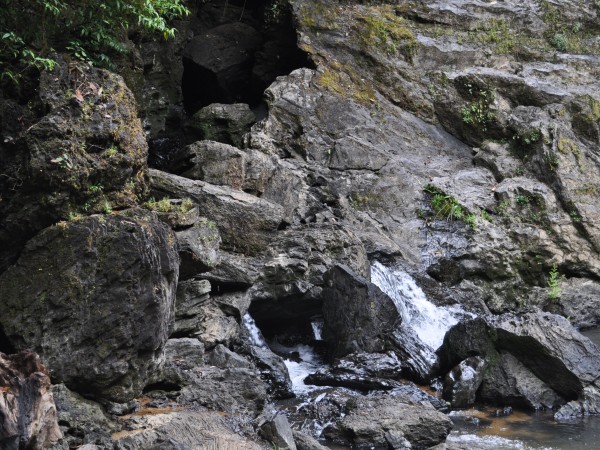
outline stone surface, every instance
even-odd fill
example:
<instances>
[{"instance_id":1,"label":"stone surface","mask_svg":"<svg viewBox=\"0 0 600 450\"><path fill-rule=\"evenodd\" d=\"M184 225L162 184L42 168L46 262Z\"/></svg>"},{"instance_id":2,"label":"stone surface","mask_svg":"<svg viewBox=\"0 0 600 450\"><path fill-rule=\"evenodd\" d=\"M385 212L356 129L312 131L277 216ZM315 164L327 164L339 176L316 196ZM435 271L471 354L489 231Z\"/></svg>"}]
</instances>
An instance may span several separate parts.
<instances>
[{"instance_id":1,"label":"stone surface","mask_svg":"<svg viewBox=\"0 0 600 450\"><path fill-rule=\"evenodd\" d=\"M288 421L284 414L278 414L272 415L267 413L265 416L260 418L258 424L260 428L260 435L266 440L278 448L289 450L297 450L292 430Z\"/></svg>"},{"instance_id":2,"label":"stone surface","mask_svg":"<svg viewBox=\"0 0 600 450\"><path fill-rule=\"evenodd\" d=\"M471 406L475 401L477 392L483 380L486 363L485 359L476 356L468 358L463 361L449 372L444 379L444 390L443 392L444 398L450 402L453 408L465 408Z\"/></svg>"},{"instance_id":3,"label":"stone surface","mask_svg":"<svg viewBox=\"0 0 600 450\"><path fill-rule=\"evenodd\" d=\"M185 280L207 271L214 267L218 264L218 252L221 239L215 223L205 218L201 218L193 225L185 230L177 231L176 234L180 259L180 279Z\"/></svg>"},{"instance_id":4,"label":"stone surface","mask_svg":"<svg viewBox=\"0 0 600 450\"><path fill-rule=\"evenodd\" d=\"M385 350L388 337L401 322L401 318L393 301L376 286L352 272L349 268L342 266L335 266L328 275L328 289L324 294L323 315L325 323L323 335L329 346L330 357L340 357L353 352L376 352Z\"/></svg>"},{"instance_id":5,"label":"stone surface","mask_svg":"<svg viewBox=\"0 0 600 450\"><path fill-rule=\"evenodd\" d=\"M147 145L139 119L134 98L121 77L110 72L78 64L60 58L54 71L42 73L38 94L46 113L17 136L11 136L10 147L0 151L1 166L0 191L3 200L0 205L0 272L15 261L25 242L43 229L60 220L66 220L69 216L132 206L137 202L136 195L144 194L146 187Z\"/></svg>"},{"instance_id":6,"label":"stone surface","mask_svg":"<svg viewBox=\"0 0 600 450\"><path fill-rule=\"evenodd\" d=\"M57 411L52 394L48 372L37 355L31 352L24 351L13 355L0 354L0 446L5 450L17 450L26 448L33 450L45 450L62 437L57 420Z\"/></svg>"},{"instance_id":7,"label":"stone surface","mask_svg":"<svg viewBox=\"0 0 600 450\"><path fill-rule=\"evenodd\" d=\"M179 262L173 233L150 212L133 208L120 214L102 216L96 215L78 221L64 222L46 229L28 243L17 264L0 276L0 294L4 303L0 322L9 341L17 349L29 348L37 350L47 366L53 380L64 383L71 389L84 395L119 402L126 402L140 393L150 375L158 367L163 347L173 327L174 304Z\"/></svg>"},{"instance_id":8,"label":"stone surface","mask_svg":"<svg viewBox=\"0 0 600 450\"><path fill-rule=\"evenodd\" d=\"M516 358L509 353L501 352L496 362L492 361L485 375L478 396L483 401L503 406L504 405L537 410L546 409L555 409L566 402L552 390L549 386L534 375Z\"/></svg>"},{"instance_id":9,"label":"stone surface","mask_svg":"<svg viewBox=\"0 0 600 450\"><path fill-rule=\"evenodd\" d=\"M236 191L226 187L213 185L200 181L193 181L185 178L151 169L150 170L152 189L160 193L175 197L189 197L197 203L201 210L211 210L211 220L215 222L222 239L222 247L227 250L242 252L252 255L264 251L269 243L270 233L275 232L281 223L283 216L283 207L240 191ZM244 220L238 220L243 216Z\"/></svg>"},{"instance_id":10,"label":"stone surface","mask_svg":"<svg viewBox=\"0 0 600 450\"><path fill-rule=\"evenodd\" d=\"M187 123L187 128L191 130L193 134L197 134L198 140L203 140L214 141L241 147L243 143L243 135L249 131L251 126L256 122L256 117L247 104L239 104L211 104L201 109L193 115Z\"/></svg>"},{"instance_id":11,"label":"stone surface","mask_svg":"<svg viewBox=\"0 0 600 450\"><path fill-rule=\"evenodd\" d=\"M445 440L452 427L450 419L445 415L437 411L432 407L417 406L399 402L393 398L372 398L363 397L357 398L348 415L333 425L324 429L324 436L328 439L347 445L352 445L358 448L381 447L394 447L398 448L398 444L406 439L411 444L412 448L427 448L435 445Z\"/></svg>"}]
</instances>

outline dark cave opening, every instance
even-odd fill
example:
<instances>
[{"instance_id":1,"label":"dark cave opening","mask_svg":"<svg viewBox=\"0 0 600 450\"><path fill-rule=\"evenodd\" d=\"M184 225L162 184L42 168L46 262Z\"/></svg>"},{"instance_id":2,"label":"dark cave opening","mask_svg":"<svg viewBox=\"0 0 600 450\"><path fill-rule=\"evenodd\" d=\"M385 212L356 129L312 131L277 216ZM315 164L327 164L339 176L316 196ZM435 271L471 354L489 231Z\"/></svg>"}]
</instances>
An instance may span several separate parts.
<instances>
[{"instance_id":1,"label":"dark cave opening","mask_svg":"<svg viewBox=\"0 0 600 450\"><path fill-rule=\"evenodd\" d=\"M285 75L298 68L305 67L314 67L307 54L297 47L297 36L290 7L286 2L279 0L231 0L224 5L222 1L208 1L199 8L193 28L195 36L185 49L183 59L184 70L182 82L182 90L186 114L192 115L201 108L212 103L247 103L253 108L258 107L262 100L264 91L278 76Z\"/></svg>"}]
</instances>

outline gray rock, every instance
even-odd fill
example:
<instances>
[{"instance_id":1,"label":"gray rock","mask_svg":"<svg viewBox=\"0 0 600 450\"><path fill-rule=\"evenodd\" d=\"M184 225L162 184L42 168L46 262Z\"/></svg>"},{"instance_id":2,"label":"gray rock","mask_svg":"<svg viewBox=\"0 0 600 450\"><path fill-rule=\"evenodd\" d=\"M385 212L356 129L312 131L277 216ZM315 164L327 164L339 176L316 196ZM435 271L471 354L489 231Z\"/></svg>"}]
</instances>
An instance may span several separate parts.
<instances>
[{"instance_id":1,"label":"gray rock","mask_svg":"<svg viewBox=\"0 0 600 450\"><path fill-rule=\"evenodd\" d=\"M16 136L11 136L12 148L2 153L0 217L0 272L15 262L26 241L45 228L61 220L67 220L70 215L98 213L108 209L134 206L137 202L137 195L143 195L146 189L147 145L137 113L134 97L120 76L107 71L67 61L61 57L52 73L43 71L40 81L39 95L45 114ZM83 101L76 100L72 90L64 88L78 82L79 76L86 78L86 88L82 90Z\"/></svg>"},{"instance_id":2,"label":"gray rock","mask_svg":"<svg viewBox=\"0 0 600 450\"><path fill-rule=\"evenodd\" d=\"M176 339L169 339L165 345L165 361L169 364L185 365L186 366L192 368L204 365L205 356L204 345L198 339L188 338L178 338Z\"/></svg>"},{"instance_id":3,"label":"gray rock","mask_svg":"<svg viewBox=\"0 0 600 450\"><path fill-rule=\"evenodd\" d=\"M0 276L0 290L4 303L0 322L8 339L15 347L36 349L47 366L53 379L84 395L119 402L127 402L139 394L160 361L163 346L172 330L175 294L179 261L174 245L174 234L150 212L134 209L113 215L89 217L78 221L64 222L45 230L29 242L18 263Z\"/></svg>"},{"instance_id":4,"label":"gray rock","mask_svg":"<svg viewBox=\"0 0 600 450\"><path fill-rule=\"evenodd\" d=\"M50 377L37 354L25 351L11 355L0 354L0 384L2 391L0 398L0 417L2 417L2 425L0 429L0 446L5 450L18 450L22 448L28 448L32 450L44 450L48 448L63 436L57 422L57 410L51 393Z\"/></svg>"},{"instance_id":5,"label":"gray rock","mask_svg":"<svg viewBox=\"0 0 600 450\"><path fill-rule=\"evenodd\" d=\"M331 358L344 356L353 352L367 352L372 353L385 351L387 338L401 322L401 318L393 301L376 286L352 272L349 268L342 266L335 266L328 275L328 288L324 294L323 315L325 324L323 337L327 343Z\"/></svg>"},{"instance_id":6,"label":"gray rock","mask_svg":"<svg viewBox=\"0 0 600 450\"><path fill-rule=\"evenodd\" d=\"M187 128L198 135L199 139L219 142L233 145L237 147L242 147L244 134L248 132L253 124L256 122L256 117L247 104L212 104L197 111L186 124Z\"/></svg>"},{"instance_id":7,"label":"gray rock","mask_svg":"<svg viewBox=\"0 0 600 450\"><path fill-rule=\"evenodd\" d=\"M297 450L292 430L286 416L283 414L277 414L273 416L268 413L265 417L259 418L258 425L260 429L260 435L266 440L278 448L288 450Z\"/></svg>"},{"instance_id":8,"label":"gray rock","mask_svg":"<svg viewBox=\"0 0 600 450\"><path fill-rule=\"evenodd\" d=\"M465 408L471 406L475 401L477 392L483 380L486 363L485 358L475 356L466 359L450 371L446 376L444 380L444 398L451 402L453 408Z\"/></svg>"},{"instance_id":9,"label":"gray rock","mask_svg":"<svg viewBox=\"0 0 600 450\"><path fill-rule=\"evenodd\" d=\"M180 279L185 280L206 271L210 270L218 264L218 252L221 239L216 224L207 219L203 218L197 221L193 226L176 232L179 253L181 262L180 265Z\"/></svg>"},{"instance_id":10,"label":"gray rock","mask_svg":"<svg viewBox=\"0 0 600 450\"><path fill-rule=\"evenodd\" d=\"M549 386L534 375L517 359L509 353L501 352L496 361L492 359L486 372L478 394L480 400L494 404L505 405L536 410L545 409L553 409L565 403L563 399L552 390Z\"/></svg>"},{"instance_id":11,"label":"gray rock","mask_svg":"<svg viewBox=\"0 0 600 450\"><path fill-rule=\"evenodd\" d=\"M315 439L309 435L296 430L292 430L293 437L296 444L297 450L327 450L327 447L322 445Z\"/></svg>"},{"instance_id":12,"label":"gray rock","mask_svg":"<svg viewBox=\"0 0 600 450\"><path fill-rule=\"evenodd\" d=\"M208 363L215 366L223 369L230 368L251 368L252 364L247 359L240 355L233 352L221 344L218 344L208 356Z\"/></svg>"},{"instance_id":13,"label":"gray rock","mask_svg":"<svg viewBox=\"0 0 600 450\"><path fill-rule=\"evenodd\" d=\"M190 197L198 204L201 210L211 210L211 219L216 223L222 239L222 248L253 255L264 251L269 243L272 233L276 231L281 223L283 216L283 208L278 205L242 192L233 190L227 187L213 185L200 181L194 181L174 175L150 169L152 189L172 197ZM238 218L243 216L245 220L241 221Z\"/></svg>"},{"instance_id":14,"label":"gray rock","mask_svg":"<svg viewBox=\"0 0 600 450\"><path fill-rule=\"evenodd\" d=\"M62 427L63 435L61 442L67 443L67 448L71 445L78 445L85 444L107 446L112 445L111 432L117 430L117 425L109 419L99 404L90 400L85 399L79 395L71 391L62 384L52 386L52 392L58 414L58 419Z\"/></svg>"},{"instance_id":15,"label":"gray rock","mask_svg":"<svg viewBox=\"0 0 600 450\"><path fill-rule=\"evenodd\" d=\"M432 407L418 406L400 402L393 398L378 398L358 397L347 416L324 430L324 436L328 439L347 445L351 445L360 448L368 448L374 446L387 447L391 445L401 445L393 448L407 448L404 439L408 441L413 448L427 448L435 445L445 440L452 427L450 419L445 415L437 411Z\"/></svg>"},{"instance_id":16,"label":"gray rock","mask_svg":"<svg viewBox=\"0 0 600 450\"><path fill-rule=\"evenodd\" d=\"M206 448L262 450L265 445L240 436L232 428L236 426L236 422L247 428L243 418L232 416L230 420L215 412L189 411L175 411L170 413L160 414L149 414L140 416L135 420L129 420L127 429L119 433L115 437L114 450L136 450L140 449L165 450L177 450Z\"/></svg>"}]
</instances>

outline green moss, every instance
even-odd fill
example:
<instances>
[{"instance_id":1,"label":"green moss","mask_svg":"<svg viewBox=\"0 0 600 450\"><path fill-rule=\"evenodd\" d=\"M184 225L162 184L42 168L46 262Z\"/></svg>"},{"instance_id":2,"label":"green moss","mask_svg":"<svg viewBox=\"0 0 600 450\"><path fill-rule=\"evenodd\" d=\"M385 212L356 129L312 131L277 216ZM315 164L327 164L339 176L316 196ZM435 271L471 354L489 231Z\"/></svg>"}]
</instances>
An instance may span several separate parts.
<instances>
[{"instance_id":1,"label":"green moss","mask_svg":"<svg viewBox=\"0 0 600 450\"><path fill-rule=\"evenodd\" d=\"M336 63L332 63L316 78L316 83L337 95L347 98L352 98L358 102L364 104L369 104L377 101L376 94L373 88L366 84L366 82L353 71L350 67L341 65Z\"/></svg>"},{"instance_id":2,"label":"green moss","mask_svg":"<svg viewBox=\"0 0 600 450\"><path fill-rule=\"evenodd\" d=\"M472 40L478 42L485 44L491 44L491 47L496 54L508 54L513 53L517 46L518 42L517 33L510 29L508 23L503 20L494 19L477 29L471 33Z\"/></svg>"},{"instance_id":3,"label":"green moss","mask_svg":"<svg viewBox=\"0 0 600 450\"><path fill-rule=\"evenodd\" d=\"M369 7L366 14L357 17L358 21L356 26L360 39L367 48L371 51L379 51L391 56L399 53L403 55L408 61L412 61L416 49L417 43L415 35L407 26L406 20L396 15L391 6L383 6Z\"/></svg>"}]
</instances>

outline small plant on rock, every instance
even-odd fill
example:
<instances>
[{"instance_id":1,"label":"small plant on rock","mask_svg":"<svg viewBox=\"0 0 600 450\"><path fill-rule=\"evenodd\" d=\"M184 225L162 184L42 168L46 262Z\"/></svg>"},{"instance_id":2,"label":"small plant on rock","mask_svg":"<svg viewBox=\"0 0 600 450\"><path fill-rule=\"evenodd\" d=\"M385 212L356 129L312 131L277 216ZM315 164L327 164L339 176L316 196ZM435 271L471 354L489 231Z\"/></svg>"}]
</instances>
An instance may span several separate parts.
<instances>
[{"instance_id":1,"label":"small plant on rock","mask_svg":"<svg viewBox=\"0 0 600 450\"><path fill-rule=\"evenodd\" d=\"M549 276L547 280L548 289L547 294L548 292L548 297L552 300L557 300L561 295L561 284L562 278L559 274L558 268L556 263L554 263L549 273Z\"/></svg>"}]
</instances>

